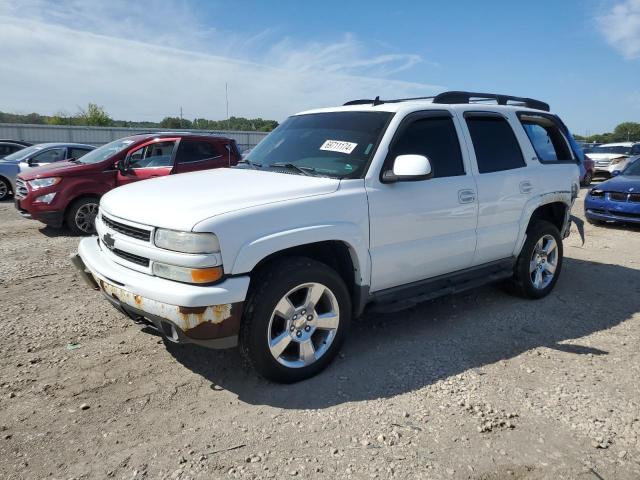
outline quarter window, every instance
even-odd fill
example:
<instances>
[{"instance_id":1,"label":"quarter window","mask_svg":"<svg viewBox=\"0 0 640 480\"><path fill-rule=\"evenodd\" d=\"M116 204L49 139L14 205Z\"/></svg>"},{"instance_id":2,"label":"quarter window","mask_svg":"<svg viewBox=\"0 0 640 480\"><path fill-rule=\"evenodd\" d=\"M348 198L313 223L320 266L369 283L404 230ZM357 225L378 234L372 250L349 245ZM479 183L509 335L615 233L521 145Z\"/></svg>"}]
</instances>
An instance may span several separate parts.
<instances>
[{"instance_id":1,"label":"quarter window","mask_svg":"<svg viewBox=\"0 0 640 480\"><path fill-rule=\"evenodd\" d=\"M548 163L568 161L574 161L570 148L564 136L556 125L551 119L541 116L520 114L519 117L522 125L541 163Z\"/></svg>"},{"instance_id":2,"label":"quarter window","mask_svg":"<svg viewBox=\"0 0 640 480\"><path fill-rule=\"evenodd\" d=\"M393 158L399 155L414 154L426 156L430 161L434 178L457 176L465 174L459 140L452 119L447 117L429 117L416 120L405 129L392 148Z\"/></svg>"},{"instance_id":3,"label":"quarter window","mask_svg":"<svg viewBox=\"0 0 640 480\"><path fill-rule=\"evenodd\" d=\"M209 142L196 140L184 139L180 141L176 157L176 162L180 164L195 162L216 158L221 156L215 145Z\"/></svg>"},{"instance_id":4,"label":"quarter window","mask_svg":"<svg viewBox=\"0 0 640 480\"><path fill-rule=\"evenodd\" d=\"M69 149L69 157L77 159L88 153L90 150L82 148L73 148L73 147Z\"/></svg>"},{"instance_id":5,"label":"quarter window","mask_svg":"<svg viewBox=\"0 0 640 480\"><path fill-rule=\"evenodd\" d=\"M488 173L525 167L525 162L519 144L511 127L506 119L496 116L480 116L472 115L466 119L476 156L479 173Z\"/></svg>"}]
</instances>

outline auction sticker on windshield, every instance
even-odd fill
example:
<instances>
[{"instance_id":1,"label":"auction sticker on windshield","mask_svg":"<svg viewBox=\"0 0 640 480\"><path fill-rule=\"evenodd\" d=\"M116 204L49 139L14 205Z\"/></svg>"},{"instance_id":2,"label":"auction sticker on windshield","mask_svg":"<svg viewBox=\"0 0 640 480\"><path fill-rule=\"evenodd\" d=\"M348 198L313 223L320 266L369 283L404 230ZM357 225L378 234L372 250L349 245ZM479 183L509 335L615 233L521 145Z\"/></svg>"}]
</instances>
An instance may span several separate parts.
<instances>
[{"instance_id":1,"label":"auction sticker on windshield","mask_svg":"<svg viewBox=\"0 0 640 480\"><path fill-rule=\"evenodd\" d=\"M337 152L342 153L349 154L357 147L357 143L353 143L344 141L332 140L326 140L320 148L320 150Z\"/></svg>"}]
</instances>

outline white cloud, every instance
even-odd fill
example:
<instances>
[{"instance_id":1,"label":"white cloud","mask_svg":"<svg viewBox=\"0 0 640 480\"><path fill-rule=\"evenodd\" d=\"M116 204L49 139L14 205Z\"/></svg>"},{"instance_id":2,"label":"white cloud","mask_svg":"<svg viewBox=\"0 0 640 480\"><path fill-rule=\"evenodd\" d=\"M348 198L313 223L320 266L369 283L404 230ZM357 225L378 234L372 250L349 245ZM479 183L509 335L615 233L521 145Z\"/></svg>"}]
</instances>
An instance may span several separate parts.
<instances>
[{"instance_id":1,"label":"white cloud","mask_svg":"<svg viewBox=\"0 0 640 480\"><path fill-rule=\"evenodd\" d=\"M136 120L158 120L167 115L177 115L181 105L187 118L201 117L219 119L225 116L224 82L229 84L230 115L282 119L298 110L338 104L348 99L379 95L389 97L427 95L443 89L437 86L395 80L390 77L421 62L422 58L413 54L384 53L370 56L365 45L352 35L346 34L337 42L298 44L291 39L273 40L275 32L268 30L251 35L222 32L202 24L198 16L182 3L167 0L150 7L147 2L100 2L76 0L48 3L38 0L0 0L0 58L13 60L0 63L0 110L10 111L51 113L63 109L75 111L75 107L91 101L103 105L114 118Z\"/></svg>"},{"instance_id":2,"label":"white cloud","mask_svg":"<svg viewBox=\"0 0 640 480\"><path fill-rule=\"evenodd\" d=\"M622 54L625 58L630 59L640 58L640 0L626 0L614 5L610 10L596 18L598 27L608 43Z\"/></svg>"}]
</instances>

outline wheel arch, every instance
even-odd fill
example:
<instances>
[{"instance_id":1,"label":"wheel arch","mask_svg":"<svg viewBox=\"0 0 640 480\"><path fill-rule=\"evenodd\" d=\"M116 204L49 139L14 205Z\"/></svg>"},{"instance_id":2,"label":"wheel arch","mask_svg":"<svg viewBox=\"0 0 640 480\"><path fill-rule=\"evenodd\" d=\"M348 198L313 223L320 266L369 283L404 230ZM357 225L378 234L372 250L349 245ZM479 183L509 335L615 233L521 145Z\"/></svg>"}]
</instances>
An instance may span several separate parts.
<instances>
[{"instance_id":1,"label":"wheel arch","mask_svg":"<svg viewBox=\"0 0 640 480\"><path fill-rule=\"evenodd\" d=\"M558 192L539 197L530 201L524 209L520 224L520 231L514 254L517 257L525 242L527 233L532 225L538 220L545 220L557 227L562 237L564 231L568 224L571 210L571 192Z\"/></svg>"}]
</instances>

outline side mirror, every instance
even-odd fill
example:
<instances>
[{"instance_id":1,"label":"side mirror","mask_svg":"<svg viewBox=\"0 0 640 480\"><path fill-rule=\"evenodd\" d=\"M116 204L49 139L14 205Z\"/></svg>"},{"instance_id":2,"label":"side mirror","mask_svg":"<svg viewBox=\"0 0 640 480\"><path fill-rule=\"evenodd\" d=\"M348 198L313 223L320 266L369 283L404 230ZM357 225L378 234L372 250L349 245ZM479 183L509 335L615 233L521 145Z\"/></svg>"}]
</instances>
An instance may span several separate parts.
<instances>
[{"instance_id":1,"label":"side mirror","mask_svg":"<svg viewBox=\"0 0 640 480\"><path fill-rule=\"evenodd\" d=\"M406 155L400 155L395 158L392 170L388 170L383 173L382 180L385 183L390 183L406 181L418 181L428 179L432 177L432 168L429 160L426 156L411 154Z\"/></svg>"},{"instance_id":2,"label":"side mirror","mask_svg":"<svg viewBox=\"0 0 640 480\"><path fill-rule=\"evenodd\" d=\"M28 160L27 158L27 165L32 166L35 164L35 163L33 158L29 158Z\"/></svg>"},{"instance_id":3,"label":"side mirror","mask_svg":"<svg viewBox=\"0 0 640 480\"><path fill-rule=\"evenodd\" d=\"M611 174L612 177L617 176L621 174L621 171L619 170L614 170Z\"/></svg>"},{"instance_id":4,"label":"side mirror","mask_svg":"<svg viewBox=\"0 0 640 480\"><path fill-rule=\"evenodd\" d=\"M125 160L123 159L118 161L115 163L115 167L122 175L126 174Z\"/></svg>"}]
</instances>

